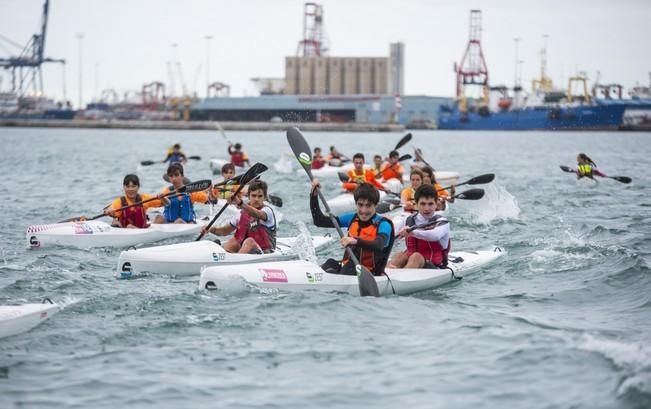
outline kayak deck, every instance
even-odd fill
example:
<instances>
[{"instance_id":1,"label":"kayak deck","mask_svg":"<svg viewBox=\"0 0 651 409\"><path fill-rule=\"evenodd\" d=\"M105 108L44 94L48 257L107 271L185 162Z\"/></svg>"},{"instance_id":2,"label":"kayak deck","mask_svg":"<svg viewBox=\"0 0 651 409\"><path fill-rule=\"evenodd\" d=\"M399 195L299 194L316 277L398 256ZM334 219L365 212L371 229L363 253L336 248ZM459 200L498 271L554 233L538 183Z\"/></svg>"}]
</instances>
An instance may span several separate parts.
<instances>
[{"instance_id":1,"label":"kayak deck","mask_svg":"<svg viewBox=\"0 0 651 409\"><path fill-rule=\"evenodd\" d=\"M48 303L34 304L10 305L0 306L0 338L8 337L26 332L37 326L50 317L60 311L61 307L47 299Z\"/></svg>"}]
</instances>

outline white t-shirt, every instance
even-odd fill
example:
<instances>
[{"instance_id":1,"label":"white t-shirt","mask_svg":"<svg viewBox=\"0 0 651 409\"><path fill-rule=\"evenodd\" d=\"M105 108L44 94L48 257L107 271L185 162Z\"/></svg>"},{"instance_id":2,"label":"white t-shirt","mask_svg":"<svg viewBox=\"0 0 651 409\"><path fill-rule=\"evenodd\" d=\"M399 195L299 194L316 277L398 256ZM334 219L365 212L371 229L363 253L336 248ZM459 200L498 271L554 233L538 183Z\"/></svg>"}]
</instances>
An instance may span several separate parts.
<instances>
[{"instance_id":1,"label":"white t-shirt","mask_svg":"<svg viewBox=\"0 0 651 409\"><path fill-rule=\"evenodd\" d=\"M450 223L445 223L432 229L427 230L423 229L419 229L413 230L411 234L416 238L432 242L438 241L443 249L448 248L450 237ZM419 213L415 217L415 226L426 224L429 220ZM438 221L447 221L446 217L439 217Z\"/></svg>"},{"instance_id":2,"label":"white t-shirt","mask_svg":"<svg viewBox=\"0 0 651 409\"><path fill-rule=\"evenodd\" d=\"M259 224L271 229L275 226L275 219L273 211L270 207L265 205L261 210L267 215L267 220L259 219ZM236 228L239 224L241 213L241 211L238 215L232 218L229 223L232 227Z\"/></svg>"}]
</instances>

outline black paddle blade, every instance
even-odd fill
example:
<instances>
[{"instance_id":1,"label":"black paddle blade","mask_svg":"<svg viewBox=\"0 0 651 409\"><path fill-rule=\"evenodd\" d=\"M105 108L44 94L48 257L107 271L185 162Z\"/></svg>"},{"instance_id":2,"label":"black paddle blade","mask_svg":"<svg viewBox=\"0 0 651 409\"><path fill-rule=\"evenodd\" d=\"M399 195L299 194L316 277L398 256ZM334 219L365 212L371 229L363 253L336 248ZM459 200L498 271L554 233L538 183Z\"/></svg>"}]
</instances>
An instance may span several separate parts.
<instances>
[{"instance_id":1,"label":"black paddle blade","mask_svg":"<svg viewBox=\"0 0 651 409\"><path fill-rule=\"evenodd\" d=\"M312 155L310 147L301 132L297 128L293 127L287 130L287 140L292 150L298 161L311 178L312 179L311 171Z\"/></svg>"},{"instance_id":2,"label":"black paddle blade","mask_svg":"<svg viewBox=\"0 0 651 409\"><path fill-rule=\"evenodd\" d=\"M412 159L412 155L410 154L407 154L400 156L398 160L400 162L407 160Z\"/></svg>"},{"instance_id":3,"label":"black paddle blade","mask_svg":"<svg viewBox=\"0 0 651 409\"><path fill-rule=\"evenodd\" d=\"M269 194L268 197L269 200L271 204L275 205L273 206L281 207L283 206L283 202L282 198L279 197L274 195Z\"/></svg>"},{"instance_id":4,"label":"black paddle blade","mask_svg":"<svg viewBox=\"0 0 651 409\"><path fill-rule=\"evenodd\" d=\"M627 184L632 182L632 178L624 176L609 176L609 178L611 178L620 182L623 183Z\"/></svg>"},{"instance_id":5,"label":"black paddle blade","mask_svg":"<svg viewBox=\"0 0 651 409\"><path fill-rule=\"evenodd\" d=\"M359 291L361 296L369 296L378 297L380 296L379 289L377 283L375 279L368 269L367 269L361 264L356 264L356 270L358 277Z\"/></svg>"},{"instance_id":6,"label":"black paddle blade","mask_svg":"<svg viewBox=\"0 0 651 409\"><path fill-rule=\"evenodd\" d=\"M239 181L239 183L241 186L245 185L253 180L268 169L267 166L259 162L257 162L248 170L242 176Z\"/></svg>"},{"instance_id":7,"label":"black paddle blade","mask_svg":"<svg viewBox=\"0 0 651 409\"><path fill-rule=\"evenodd\" d=\"M188 192L188 193L206 190L207 189L211 186L211 180L207 179L206 180L202 180L190 183L183 186L177 191L182 192Z\"/></svg>"},{"instance_id":8,"label":"black paddle blade","mask_svg":"<svg viewBox=\"0 0 651 409\"><path fill-rule=\"evenodd\" d=\"M376 212L379 214L383 214L389 212L398 208L402 206L399 204L394 204L387 202L380 202L376 207Z\"/></svg>"},{"instance_id":9,"label":"black paddle blade","mask_svg":"<svg viewBox=\"0 0 651 409\"><path fill-rule=\"evenodd\" d=\"M473 178L467 181L465 184L473 185L480 184L484 184L489 183L493 181L495 177L495 174L491 173L487 174L484 174Z\"/></svg>"},{"instance_id":10,"label":"black paddle blade","mask_svg":"<svg viewBox=\"0 0 651 409\"><path fill-rule=\"evenodd\" d=\"M157 163L157 162L149 160L145 160L147 161L141 161L141 163L139 163L143 166L149 166L154 164Z\"/></svg>"},{"instance_id":11,"label":"black paddle blade","mask_svg":"<svg viewBox=\"0 0 651 409\"><path fill-rule=\"evenodd\" d=\"M567 166L561 165L560 166L561 170L565 172L572 173L574 173L572 169Z\"/></svg>"},{"instance_id":12,"label":"black paddle blade","mask_svg":"<svg viewBox=\"0 0 651 409\"><path fill-rule=\"evenodd\" d=\"M338 172L337 174L341 182L348 182L349 178L347 174L342 172Z\"/></svg>"},{"instance_id":13,"label":"black paddle blade","mask_svg":"<svg viewBox=\"0 0 651 409\"><path fill-rule=\"evenodd\" d=\"M399 149L406 144L412 139L412 134L410 133L408 133L401 138L401 139L396 145L394 149L394 150L398 150Z\"/></svg>"},{"instance_id":14,"label":"black paddle blade","mask_svg":"<svg viewBox=\"0 0 651 409\"><path fill-rule=\"evenodd\" d=\"M485 193L484 189L469 189L454 196L455 198L465 200L477 200L481 199L484 195Z\"/></svg>"},{"instance_id":15,"label":"black paddle blade","mask_svg":"<svg viewBox=\"0 0 651 409\"><path fill-rule=\"evenodd\" d=\"M201 156L189 156L188 159L197 160L201 160Z\"/></svg>"}]
</instances>

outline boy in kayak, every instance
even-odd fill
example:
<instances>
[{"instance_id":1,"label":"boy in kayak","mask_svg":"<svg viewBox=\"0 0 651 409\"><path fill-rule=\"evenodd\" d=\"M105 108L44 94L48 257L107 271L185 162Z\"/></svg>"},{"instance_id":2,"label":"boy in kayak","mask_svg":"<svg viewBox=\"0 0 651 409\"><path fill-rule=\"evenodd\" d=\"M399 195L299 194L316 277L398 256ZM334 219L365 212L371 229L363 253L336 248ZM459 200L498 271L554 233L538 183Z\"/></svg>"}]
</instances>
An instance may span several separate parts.
<instances>
[{"instance_id":1,"label":"boy in kayak","mask_svg":"<svg viewBox=\"0 0 651 409\"><path fill-rule=\"evenodd\" d=\"M218 236L223 236L234 232L234 236L222 246L228 253L241 253L252 254L271 253L275 250L276 238L276 224L275 215L272 209L264 203L267 193L267 184L263 181L257 180L249 184L248 193L248 204L239 197L232 197L231 202L241 209L241 213L225 225L220 227L211 227L209 231L204 227L204 232L209 232Z\"/></svg>"},{"instance_id":2,"label":"boy in kayak","mask_svg":"<svg viewBox=\"0 0 651 409\"><path fill-rule=\"evenodd\" d=\"M381 178L381 173L383 161L382 156L378 154L375 154L373 160L373 165L372 169L374 173L376 178Z\"/></svg>"},{"instance_id":3,"label":"boy in kayak","mask_svg":"<svg viewBox=\"0 0 651 409\"><path fill-rule=\"evenodd\" d=\"M316 169L321 169L326 163L326 161L322 155L322 151L320 147L315 147L313 151L313 156L311 165L311 169L315 170Z\"/></svg>"},{"instance_id":4,"label":"boy in kayak","mask_svg":"<svg viewBox=\"0 0 651 409\"><path fill-rule=\"evenodd\" d=\"M153 222L157 224L176 223L195 223L195 213L193 207L193 203L206 203L213 200L212 193L209 189L209 192L203 191L188 193L181 193L169 197L169 203L165 207L163 215L157 215ZM160 193L164 195L184 186L184 174L183 166L179 163L173 163L168 168L166 174L172 186L167 187Z\"/></svg>"},{"instance_id":5,"label":"boy in kayak","mask_svg":"<svg viewBox=\"0 0 651 409\"><path fill-rule=\"evenodd\" d=\"M230 156L230 162L235 166L239 167L250 166L248 155L242 151L242 146L240 143L236 143L233 145L229 144L228 149L228 153Z\"/></svg>"},{"instance_id":6,"label":"boy in kayak","mask_svg":"<svg viewBox=\"0 0 651 409\"><path fill-rule=\"evenodd\" d=\"M149 227L146 212L148 208L159 207L166 203L170 201L161 194L156 196L160 200L154 200L127 209L117 210L124 207L156 197L148 194L139 194L140 181L137 175L129 174L123 178L123 185L124 195L114 200L104 213L114 218L112 224L113 227L131 228L145 228Z\"/></svg>"},{"instance_id":7,"label":"boy in kayak","mask_svg":"<svg viewBox=\"0 0 651 409\"><path fill-rule=\"evenodd\" d=\"M333 216L341 227L348 229L348 234L339 240L342 247L350 247L361 263L365 267L374 275L383 275L393 244L394 232L392 221L375 213L379 199L379 191L372 185L364 182L353 192L357 211L338 216ZM315 226L320 227L334 227L332 220L323 214L318 203L317 191L320 187L319 179L313 179L310 200L310 208ZM346 254L341 262L330 258L321 266L326 272L338 274L355 275L356 273L354 265Z\"/></svg>"},{"instance_id":8,"label":"boy in kayak","mask_svg":"<svg viewBox=\"0 0 651 409\"><path fill-rule=\"evenodd\" d=\"M607 176L599 171L594 161L584 153L579 153L577 156L577 170L573 171L577 174L578 179L585 177L593 179L593 175L604 177Z\"/></svg>"},{"instance_id":9,"label":"boy in kayak","mask_svg":"<svg viewBox=\"0 0 651 409\"><path fill-rule=\"evenodd\" d=\"M406 239L407 246L406 250L395 254L389 264L389 268L446 268L448 260L448 253L451 245L449 221L444 217L435 213L437 208L438 196L436 190L430 185L423 185L414 193L418 212L408 217L404 226L396 235ZM414 227L428 225L428 227L420 229Z\"/></svg>"},{"instance_id":10,"label":"boy in kayak","mask_svg":"<svg viewBox=\"0 0 651 409\"><path fill-rule=\"evenodd\" d=\"M416 210L415 193L418 188L423 184L423 172L419 168L413 167L410 173L410 180L411 184L402 190L401 195L401 203L405 211L411 212Z\"/></svg>"},{"instance_id":11,"label":"boy in kayak","mask_svg":"<svg viewBox=\"0 0 651 409\"><path fill-rule=\"evenodd\" d=\"M334 166L337 167L342 166L343 163L351 160L347 158L347 157L339 152L338 151L335 147L336 146L330 146L330 152L326 159L328 162L330 166Z\"/></svg>"},{"instance_id":12,"label":"boy in kayak","mask_svg":"<svg viewBox=\"0 0 651 409\"><path fill-rule=\"evenodd\" d=\"M238 188L240 184L228 184L220 186L213 186L213 196L218 199L230 199L232 195ZM223 177L223 181L226 182L232 179L235 175L235 166L231 163L227 163L222 166L221 170L221 174Z\"/></svg>"},{"instance_id":13,"label":"boy in kayak","mask_svg":"<svg viewBox=\"0 0 651 409\"><path fill-rule=\"evenodd\" d=\"M169 162L170 164L177 163L185 164L188 160L186 155L181 151L181 147L179 143L174 144L172 148L168 149L167 156L162 162L163 163Z\"/></svg>"},{"instance_id":14,"label":"boy in kayak","mask_svg":"<svg viewBox=\"0 0 651 409\"><path fill-rule=\"evenodd\" d=\"M398 151L390 151L388 161L383 164L381 172L382 173L382 177L385 182L389 180L394 178L399 180L402 185L403 181L404 168L398 161L400 156Z\"/></svg>"},{"instance_id":15,"label":"boy in kayak","mask_svg":"<svg viewBox=\"0 0 651 409\"><path fill-rule=\"evenodd\" d=\"M369 183L373 185L378 189L385 192L384 186L376 180L375 175L371 169L365 168L365 159L363 153L356 153L353 157L353 162L354 168L347 172L348 177L348 181L342 183L342 188L349 192L353 192L361 183Z\"/></svg>"}]
</instances>

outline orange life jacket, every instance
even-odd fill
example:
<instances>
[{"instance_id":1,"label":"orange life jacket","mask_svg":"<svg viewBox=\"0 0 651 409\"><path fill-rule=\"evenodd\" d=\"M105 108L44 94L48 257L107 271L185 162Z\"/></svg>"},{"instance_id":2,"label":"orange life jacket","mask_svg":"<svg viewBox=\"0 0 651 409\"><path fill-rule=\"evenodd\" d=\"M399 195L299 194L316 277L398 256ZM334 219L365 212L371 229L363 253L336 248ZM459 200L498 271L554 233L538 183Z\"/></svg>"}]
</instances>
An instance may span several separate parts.
<instances>
[{"instance_id":1,"label":"orange life jacket","mask_svg":"<svg viewBox=\"0 0 651 409\"><path fill-rule=\"evenodd\" d=\"M361 264L369 270L373 275L383 275L394 241L394 229L391 220L376 214L368 223L362 223L356 214L348 228L348 236L371 241L377 238L379 226L381 222L386 221L391 224L391 235L389 245L381 252L374 252L370 250L357 247L352 248L353 252ZM349 257L347 251L341 263L345 264L349 262Z\"/></svg>"}]
</instances>

